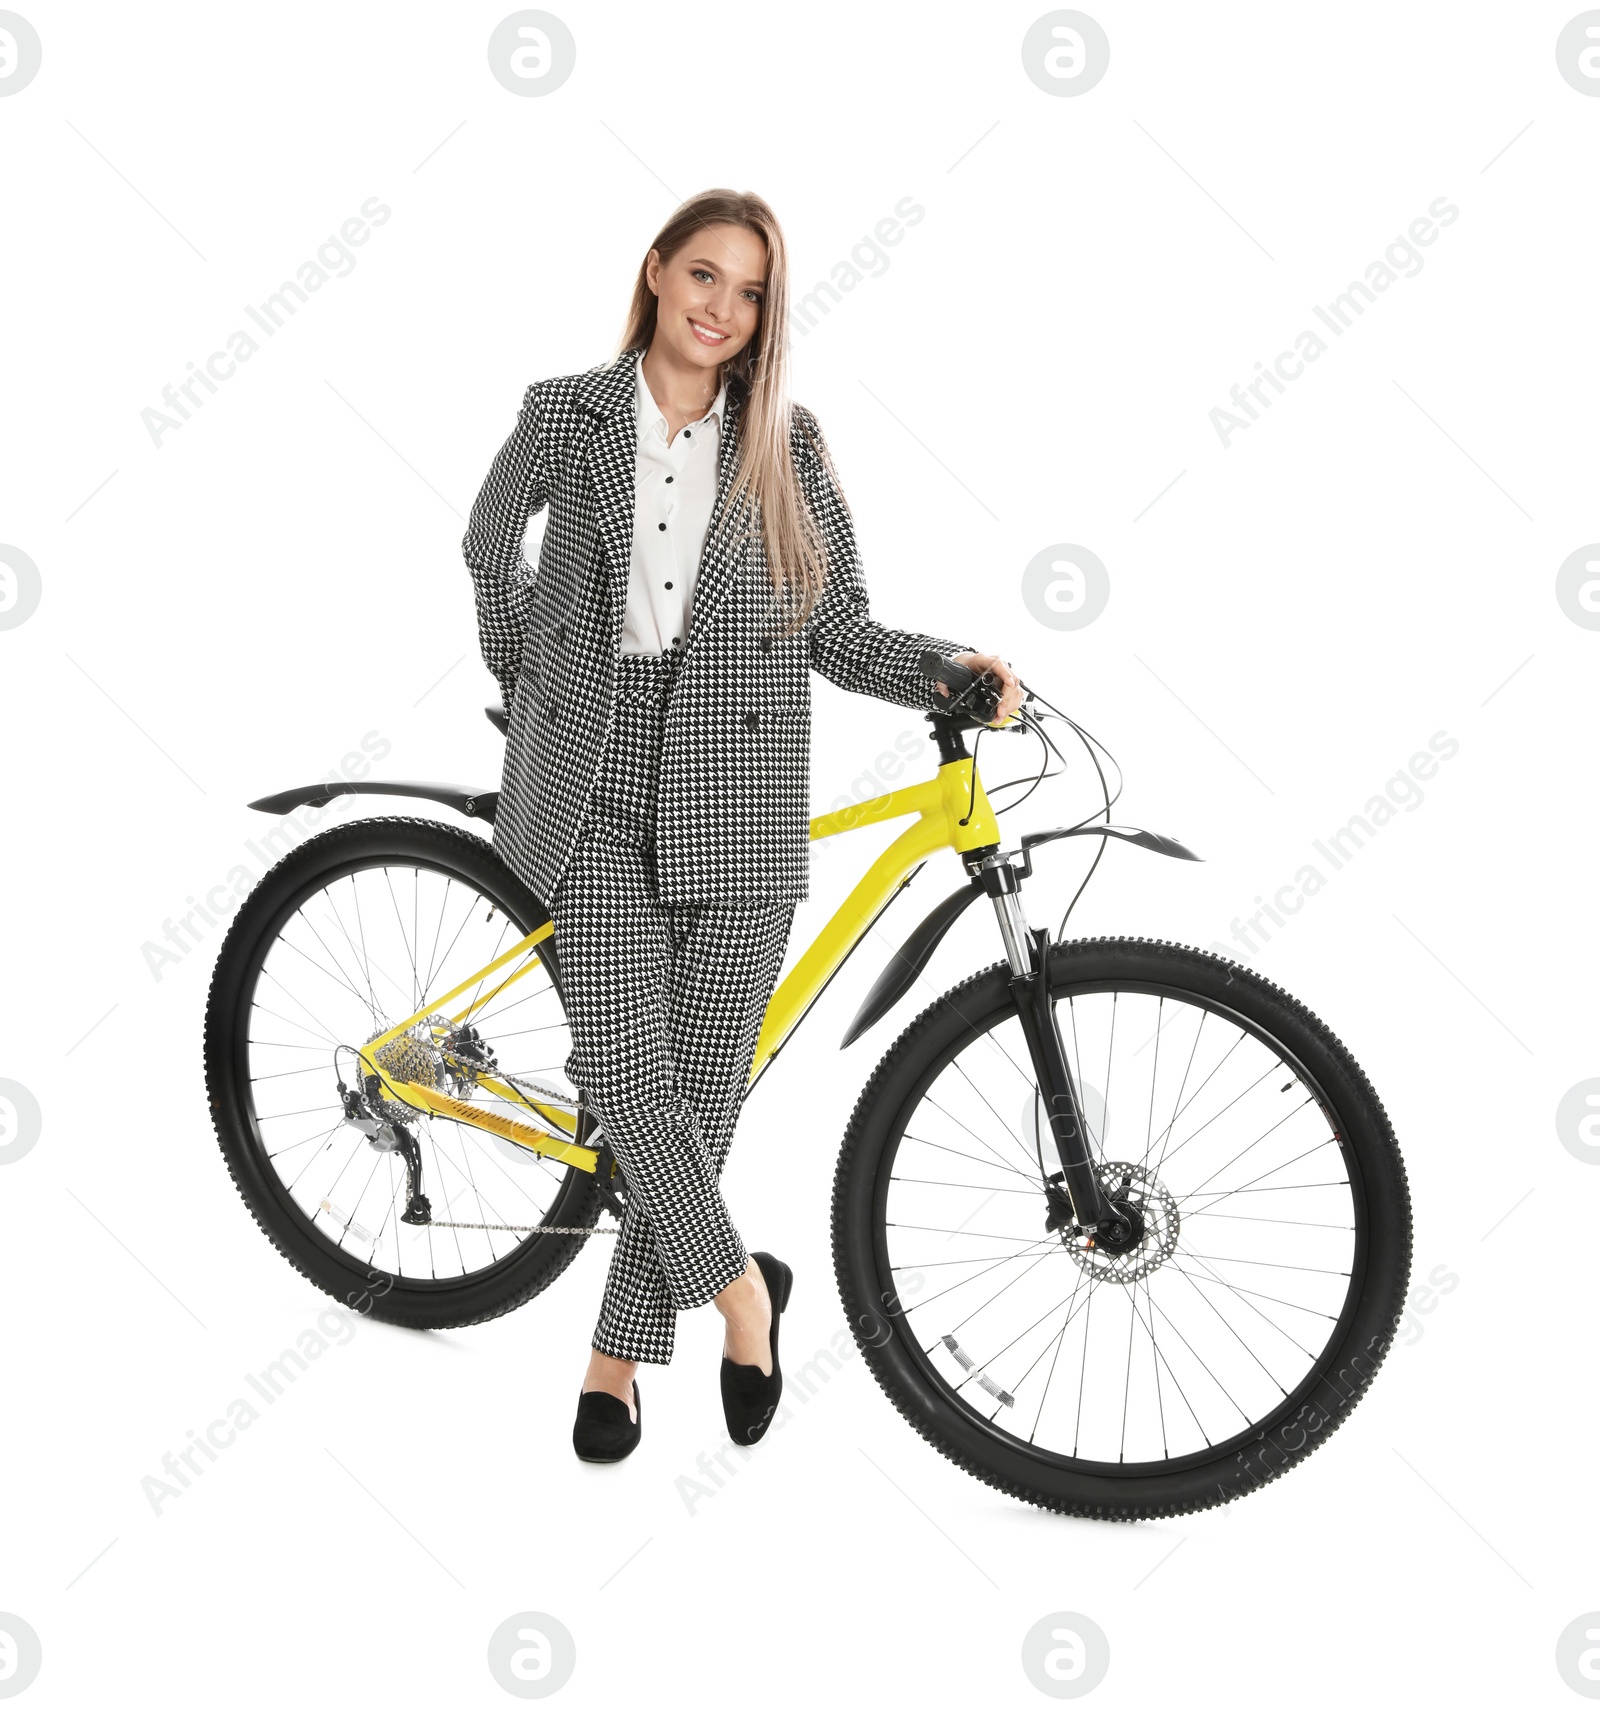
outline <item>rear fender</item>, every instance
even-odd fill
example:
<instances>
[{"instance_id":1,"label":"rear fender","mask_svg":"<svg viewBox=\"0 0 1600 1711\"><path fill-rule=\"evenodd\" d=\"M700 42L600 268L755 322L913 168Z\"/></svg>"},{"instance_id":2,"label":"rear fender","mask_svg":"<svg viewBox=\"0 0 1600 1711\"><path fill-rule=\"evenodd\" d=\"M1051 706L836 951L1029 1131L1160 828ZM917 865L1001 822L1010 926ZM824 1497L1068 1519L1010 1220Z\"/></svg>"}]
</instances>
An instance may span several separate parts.
<instances>
[{"instance_id":1,"label":"rear fender","mask_svg":"<svg viewBox=\"0 0 1600 1711\"><path fill-rule=\"evenodd\" d=\"M337 795L386 795L436 801L470 818L493 823L498 803L498 791L477 790L441 783L398 780L394 781L372 780L364 781L322 780L315 783L289 789L249 802L248 807L273 815L284 815L301 806L324 807Z\"/></svg>"},{"instance_id":2,"label":"rear fender","mask_svg":"<svg viewBox=\"0 0 1600 1711\"><path fill-rule=\"evenodd\" d=\"M497 791L473 790L448 784L414 781L369 781L355 782L335 779L286 790L248 803L250 808L274 815L283 815L300 806L326 807L333 797L341 795L388 795L436 801L468 817L493 823L500 795ZM509 721L503 708L492 706L485 709L486 716L503 737L508 733Z\"/></svg>"}]
</instances>

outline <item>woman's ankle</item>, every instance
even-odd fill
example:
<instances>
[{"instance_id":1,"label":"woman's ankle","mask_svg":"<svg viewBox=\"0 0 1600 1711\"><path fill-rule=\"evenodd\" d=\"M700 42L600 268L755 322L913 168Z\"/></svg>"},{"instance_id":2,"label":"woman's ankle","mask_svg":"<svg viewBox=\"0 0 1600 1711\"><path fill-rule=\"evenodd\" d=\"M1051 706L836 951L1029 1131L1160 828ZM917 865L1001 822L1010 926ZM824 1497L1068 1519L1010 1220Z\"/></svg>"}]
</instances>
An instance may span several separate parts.
<instances>
[{"instance_id":1,"label":"woman's ankle","mask_svg":"<svg viewBox=\"0 0 1600 1711\"><path fill-rule=\"evenodd\" d=\"M757 1323L770 1316L770 1298L766 1289L764 1276L754 1260L750 1258L744 1273L730 1282L712 1301L729 1325Z\"/></svg>"},{"instance_id":2,"label":"woman's ankle","mask_svg":"<svg viewBox=\"0 0 1600 1711\"><path fill-rule=\"evenodd\" d=\"M591 1347L589 1364L581 1387L583 1391L602 1391L632 1404L632 1385L638 1369L638 1363L613 1357Z\"/></svg>"},{"instance_id":3,"label":"woman's ankle","mask_svg":"<svg viewBox=\"0 0 1600 1711\"><path fill-rule=\"evenodd\" d=\"M772 1319L771 1302L760 1267L751 1259L746 1273L728 1286L715 1300L725 1322L724 1357L742 1365L757 1365L765 1374L771 1372L770 1335Z\"/></svg>"}]
</instances>

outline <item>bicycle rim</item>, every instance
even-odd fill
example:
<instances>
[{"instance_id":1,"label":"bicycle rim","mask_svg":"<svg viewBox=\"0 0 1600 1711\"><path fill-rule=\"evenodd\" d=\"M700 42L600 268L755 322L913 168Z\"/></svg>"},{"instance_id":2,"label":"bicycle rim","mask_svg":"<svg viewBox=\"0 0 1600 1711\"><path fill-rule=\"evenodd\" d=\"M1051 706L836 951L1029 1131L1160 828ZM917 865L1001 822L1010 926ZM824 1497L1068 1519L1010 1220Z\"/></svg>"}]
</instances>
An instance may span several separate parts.
<instances>
[{"instance_id":1,"label":"bicycle rim","mask_svg":"<svg viewBox=\"0 0 1600 1711\"><path fill-rule=\"evenodd\" d=\"M1304 1404L1343 1345L1366 1287L1369 1243L1367 1185L1333 1098L1294 1048L1264 1023L1218 999L1160 980L1104 978L1053 983L1057 1011L1105 1188L1131 1206L1144 1225L1141 1241L1122 1256L1099 1254L1088 1239L1045 1227L1050 1208L1040 1178L1059 1168L1019 1023L1002 1008L925 1070L920 1089L902 1104L877 1164L872 1215L875 1271L898 1317L898 1345L926 1396L1014 1459L1053 1474L1135 1482L1228 1460Z\"/></svg>"}]
</instances>

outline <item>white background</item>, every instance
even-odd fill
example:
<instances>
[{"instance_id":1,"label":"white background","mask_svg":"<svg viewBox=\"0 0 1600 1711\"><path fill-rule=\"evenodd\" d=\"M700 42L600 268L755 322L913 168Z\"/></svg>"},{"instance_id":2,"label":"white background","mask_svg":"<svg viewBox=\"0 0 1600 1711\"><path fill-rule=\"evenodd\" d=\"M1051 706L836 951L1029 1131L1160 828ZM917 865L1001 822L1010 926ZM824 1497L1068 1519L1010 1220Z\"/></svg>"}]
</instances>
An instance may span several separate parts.
<instances>
[{"instance_id":1,"label":"white background","mask_svg":"<svg viewBox=\"0 0 1600 1711\"><path fill-rule=\"evenodd\" d=\"M1558 1144L1556 1102L1599 1068L1592 989L1596 634L1567 619L1554 597L1557 565L1596 537L1595 185L1599 109L1556 72L1565 5L1091 6L1112 44L1107 77L1077 99L1041 93L1020 59L1035 6L557 7L578 42L575 75L547 98L518 99L491 78L484 49L500 7L29 4L44 68L0 113L6 338L0 536L40 566L40 609L0 641L8 793L2 1075L28 1085L45 1112L41 1143L0 1172L6 1458L0 1600L43 1638L34 1703L505 1704L484 1663L489 1633L515 1611L550 1611L578 1642L566 1702L1035 1704L1019 1647L1040 1616L1080 1610L1110 1638L1109 1695L1146 1703L1566 1703L1555 1638L1600 1599L1594 1552L1594 1229L1600 1176ZM970 1479L911 1434L854 1358L692 1514L677 1481L722 1440L713 1314L687 1319L672 1368L646 1371L643 1448L615 1470L576 1464L567 1437L606 1254L597 1243L548 1294L493 1326L423 1337L364 1321L158 1518L139 1487L327 1305L269 1249L232 1189L209 1129L199 1055L203 1001L220 930L155 979L143 949L267 827L246 800L320 775L378 731L389 774L493 785L500 760L460 546L465 514L529 382L609 356L643 248L678 198L716 183L759 190L785 221L798 286L823 278L907 195L927 216L795 349L796 389L830 435L882 620L977 639L1107 741L1130 780L1118 817L1185 837L1207 866L1112 849L1073 926L1213 944L1443 730L1460 752L1253 960L1341 1034L1386 1100L1412 1174L1418 1281L1440 1267L1459 1283L1409 1324L1366 1401L1308 1464L1240 1504L1162 1525L1099 1526L1022 1507ZM896 1033L936 993L1001 953L991 919L970 911L901 1010L841 1057L836 1044L885 952L961 875L944 857L836 983L747 1105L727 1184L746 1237L795 1265L786 1367L841 1329L826 1228L833 1157L855 1095ZM140 416L373 195L393 210L356 259L157 449ZM1259 421L1224 450L1208 418L1442 195L1460 217ZM818 680L813 799L820 813L917 719ZM1059 542L1088 546L1109 568L1110 605L1087 629L1049 628L1022 601L1022 567ZM1081 761L1002 822L1008 837L1088 812L1091 775ZM819 855L792 946L808 942L876 836ZM1028 912L1053 923L1082 866L1077 845L1044 851ZM990 783L1035 765L1028 738L991 738L979 754Z\"/></svg>"}]
</instances>

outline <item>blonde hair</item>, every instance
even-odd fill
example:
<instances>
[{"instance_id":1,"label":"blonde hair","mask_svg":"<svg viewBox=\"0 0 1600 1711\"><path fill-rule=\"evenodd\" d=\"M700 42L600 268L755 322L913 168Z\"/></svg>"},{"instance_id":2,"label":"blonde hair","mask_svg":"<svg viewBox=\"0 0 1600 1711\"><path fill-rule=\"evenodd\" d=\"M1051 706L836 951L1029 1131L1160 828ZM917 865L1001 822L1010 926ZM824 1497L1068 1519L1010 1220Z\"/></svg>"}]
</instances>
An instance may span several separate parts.
<instances>
[{"instance_id":1,"label":"blonde hair","mask_svg":"<svg viewBox=\"0 0 1600 1711\"><path fill-rule=\"evenodd\" d=\"M820 597L827 574L826 544L802 492L791 449L791 409L788 394L789 279L785 241L775 213L759 195L713 188L688 199L670 216L651 244L665 266L702 228L726 223L748 230L763 238L769 258L758 329L749 344L723 365L724 376L738 379L749 389L739 419L739 456L730 493L730 512L741 507L746 536L759 526L776 597L789 609L785 634L801 628ZM639 271L619 352L649 346L656 333L658 301L647 280L648 251Z\"/></svg>"}]
</instances>

